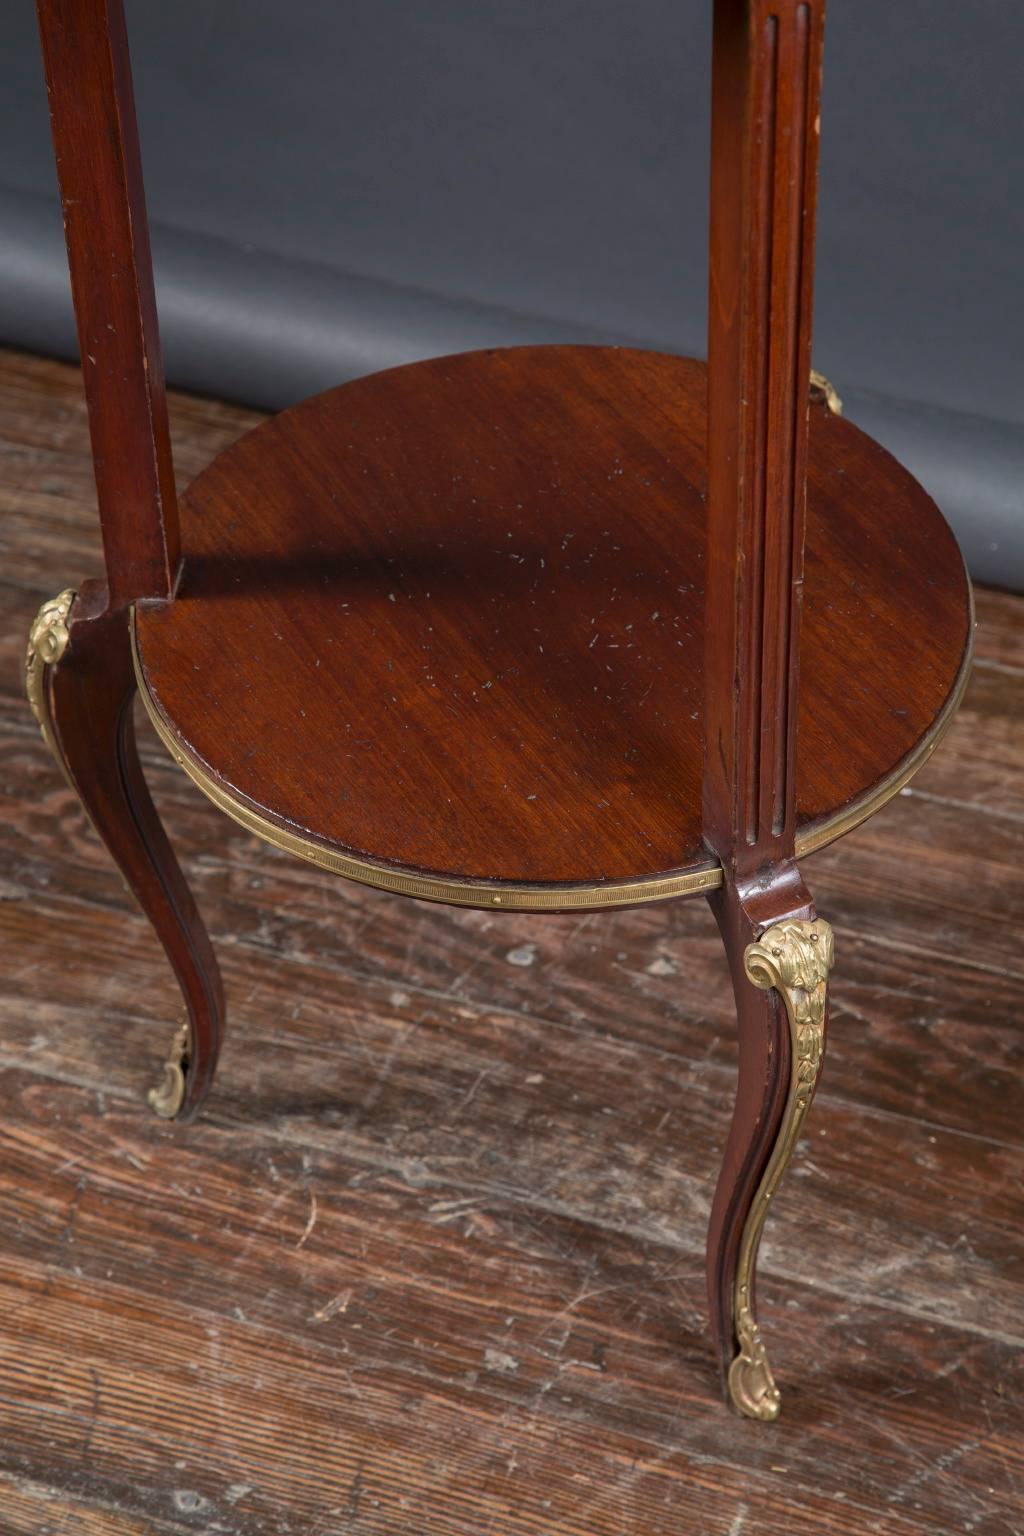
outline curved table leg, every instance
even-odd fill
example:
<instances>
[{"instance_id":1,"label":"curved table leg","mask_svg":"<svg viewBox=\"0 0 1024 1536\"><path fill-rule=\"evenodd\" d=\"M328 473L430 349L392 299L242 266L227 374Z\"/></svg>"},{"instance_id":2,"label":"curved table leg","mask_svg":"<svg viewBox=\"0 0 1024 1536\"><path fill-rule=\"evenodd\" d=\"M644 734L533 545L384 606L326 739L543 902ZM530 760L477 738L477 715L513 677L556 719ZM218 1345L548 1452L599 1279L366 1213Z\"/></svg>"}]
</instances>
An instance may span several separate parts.
<instances>
[{"instance_id":1,"label":"curved table leg","mask_svg":"<svg viewBox=\"0 0 1024 1536\"><path fill-rule=\"evenodd\" d=\"M708 1240L708 1279L712 1326L729 1401L741 1414L764 1421L776 1418L781 1404L756 1319L756 1266L759 1243L770 1202L786 1170L819 1077L824 1054L828 979L834 952L833 930L817 915L795 865L776 869L770 879L742 890L728 882L709 898L723 937L736 997L739 1032L739 1075L735 1107L712 1211Z\"/></svg>"},{"instance_id":2,"label":"curved table leg","mask_svg":"<svg viewBox=\"0 0 1024 1536\"><path fill-rule=\"evenodd\" d=\"M221 978L206 931L150 798L137 753L132 708L136 688L132 665L127 610L108 611L104 588L94 584L78 597L70 590L42 606L30 633L26 678L28 696L46 742L159 937L180 985L189 1019L175 1034L161 1084L150 1092L149 1103L164 1118L188 1119L197 1111L212 1083L223 1030L224 1006Z\"/></svg>"}]
</instances>

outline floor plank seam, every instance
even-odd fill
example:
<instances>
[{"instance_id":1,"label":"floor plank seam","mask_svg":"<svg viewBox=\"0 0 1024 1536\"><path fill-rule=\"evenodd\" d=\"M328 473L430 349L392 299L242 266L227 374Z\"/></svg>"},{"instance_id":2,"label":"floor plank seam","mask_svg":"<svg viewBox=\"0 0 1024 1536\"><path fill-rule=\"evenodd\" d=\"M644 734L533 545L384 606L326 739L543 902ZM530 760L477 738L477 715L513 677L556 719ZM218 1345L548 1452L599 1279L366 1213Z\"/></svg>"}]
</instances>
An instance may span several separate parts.
<instances>
[{"instance_id":1,"label":"floor plank seam","mask_svg":"<svg viewBox=\"0 0 1024 1536\"><path fill-rule=\"evenodd\" d=\"M461 1175L456 1186L465 1193L567 1220L594 1231L605 1232L643 1246L649 1244L698 1261L703 1257L703 1233L699 1241L687 1244L680 1236L626 1222L609 1221L565 1203L538 1196L536 1192L517 1186L483 1181ZM842 1300L849 1300L871 1310L892 1311L940 1326L1024 1348L1024 1338L990 1329L972 1321L945 1317L941 1312L915 1308L902 1300L859 1292L847 1283L827 1284L780 1264L772 1257L773 1243L769 1242L762 1257L761 1272L773 1281L804 1286ZM452 1177L431 1170L418 1161L384 1156L346 1143L342 1149L262 1125L259 1134L261 1139L310 1151L330 1151L363 1168L400 1180L413 1192L452 1188ZM210 1126L229 1134L241 1133L243 1140L251 1127L231 1120L211 1109L204 1118ZM132 1102L128 1095L117 1095L121 1102ZM793 1201L797 1192L788 1191Z\"/></svg>"}]
</instances>

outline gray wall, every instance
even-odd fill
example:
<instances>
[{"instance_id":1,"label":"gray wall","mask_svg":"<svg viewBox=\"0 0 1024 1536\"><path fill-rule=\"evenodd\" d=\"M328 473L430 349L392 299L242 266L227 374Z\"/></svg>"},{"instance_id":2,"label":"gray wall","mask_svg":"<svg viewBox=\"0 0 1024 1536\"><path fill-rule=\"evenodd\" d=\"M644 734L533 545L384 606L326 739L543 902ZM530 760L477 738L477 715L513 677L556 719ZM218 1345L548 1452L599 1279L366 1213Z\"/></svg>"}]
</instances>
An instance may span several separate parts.
<instances>
[{"instance_id":1,"label":"gray wall","mask_svg":"<svg viewBox=\"0 0 1024 1536\"><path fill-rule=\"evenodd\" d=\"M516 0L176 0L128 0L166 357L173 384L275 407L359 373L425 355L492 343L605 338L704 354L709 0ZM849 415L892 447L928 486L957 529L976 576L1024 587L1024 304L1019 273L1024 242L1020 57L1024 54L1024 7L1016 0L832 0L827 40L815 360L843 394ZM0 15L0 341L73 356L74 340L31 0L8 0Z\"/></svg>"}]
</instances>

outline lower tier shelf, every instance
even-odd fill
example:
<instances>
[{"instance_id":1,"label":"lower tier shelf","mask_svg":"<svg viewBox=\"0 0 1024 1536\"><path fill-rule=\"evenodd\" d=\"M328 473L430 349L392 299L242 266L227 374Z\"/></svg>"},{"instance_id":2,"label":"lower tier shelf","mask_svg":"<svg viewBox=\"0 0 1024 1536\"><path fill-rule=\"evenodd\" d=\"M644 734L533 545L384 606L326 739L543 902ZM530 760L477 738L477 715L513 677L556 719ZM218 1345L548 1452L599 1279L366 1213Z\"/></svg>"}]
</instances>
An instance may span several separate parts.
<instances>
[{"instance_id":1,"label":"lower tier shelf","mask_svg":"<svg viewBox=\"0 0 1024 1536\"><path fill-rule=\"evenodd\" d=\"M194 482L181 503L186 566L175 602L137 606L133 631L140 690L161 737L220 808L266 839L339 873L406 894L471 905L540 910L629 904L714 887L722 876L702 844L701 801L706 369L697 361L616 348L542 347L462 354L381 373L310 399L266 422L221 454ZM972 625L969 583L953 536L932 500L884 449L819 403L812 406L797 768L798 853L811 852L857 824L895 794L937 744L966 684Z\"/></svg>"}]
</instances>

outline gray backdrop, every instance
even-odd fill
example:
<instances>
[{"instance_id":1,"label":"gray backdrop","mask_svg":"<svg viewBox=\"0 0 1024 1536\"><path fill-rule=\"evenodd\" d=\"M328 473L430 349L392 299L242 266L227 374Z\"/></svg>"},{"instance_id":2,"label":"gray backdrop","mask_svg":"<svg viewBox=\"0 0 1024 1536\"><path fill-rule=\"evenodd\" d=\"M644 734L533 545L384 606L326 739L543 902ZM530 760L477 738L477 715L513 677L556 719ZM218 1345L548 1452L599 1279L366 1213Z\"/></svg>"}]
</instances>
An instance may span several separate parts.
<instances>
[{"instance_id":1,"label":"gray backdrop","mask_svg":"<svg viewBox=\"0 0 1024 1536\"><path fill-rule=\"evenodd\" d=\"M424 355L504 342L611 339L704 355L710 0L191 0L128 0L165 353L173 384L273 407L354 375ZM1024 587L1024 392L1021 264L1024 197L1021 103L1024 8L1018 0L832 0L827 31L815 360L843 395L849 415L891 447L922 478L956 527L976 577ZM75 350L32 0L5 0L0 10L0 341L67 357Z\"/></svg>"}]
</instances>

